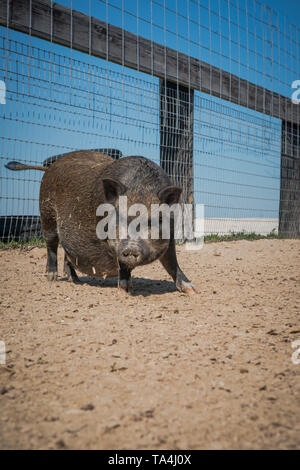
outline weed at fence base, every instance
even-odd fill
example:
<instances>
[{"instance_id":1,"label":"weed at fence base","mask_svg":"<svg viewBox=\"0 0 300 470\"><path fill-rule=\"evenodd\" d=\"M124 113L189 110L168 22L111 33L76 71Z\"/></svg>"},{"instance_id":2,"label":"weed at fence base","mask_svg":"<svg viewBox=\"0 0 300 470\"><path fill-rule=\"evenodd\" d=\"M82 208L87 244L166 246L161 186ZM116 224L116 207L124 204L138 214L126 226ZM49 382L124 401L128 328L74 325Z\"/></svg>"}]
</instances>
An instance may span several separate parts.
<instances>
[{"instance_id":1,"label":"weed at fence base","mask_svg":"<svg viewBox=\"0 0 300 470\"><path fill-rule=\"evenodd\" d=\"M268 234L262 235L255 233L235 232L225 235L213 234L204 236L204 242L209 243L227 241L247 240L252 241L262 239L287 239L288 237L284 235L275 233L275 231L273 231ZM7 242L0 241L0 250L13 249L23 248L27 249L31 247L46 247L45 239L41 238L32 238L26 241L16 241L12 240ZM182 245L185 243L178 242L177 245Z\"/></svg>"}]
</instances>

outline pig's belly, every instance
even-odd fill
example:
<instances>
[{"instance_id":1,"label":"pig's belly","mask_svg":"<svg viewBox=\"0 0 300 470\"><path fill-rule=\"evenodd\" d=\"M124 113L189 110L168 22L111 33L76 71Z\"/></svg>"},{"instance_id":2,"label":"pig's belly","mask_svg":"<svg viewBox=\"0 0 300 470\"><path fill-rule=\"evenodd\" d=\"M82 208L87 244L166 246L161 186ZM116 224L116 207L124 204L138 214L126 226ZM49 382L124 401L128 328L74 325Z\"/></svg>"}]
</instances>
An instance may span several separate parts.
<instances>
[{"instance_id":1,"label":"pig's belly","mask_svg":"<svg viewBox=\"0 0 300 470\"><path fill-rule=\"evenodd\" d=\"M73 265L76 268L81 272L85 274L90 276L101 277L105 278L108 277L117 277L118 275L118 271L117 266L115 267L110 266L109 268L107 265L106 269L103 265L95 265L96 263L92 264L94 265L81 264L78 266Z\"/></svg>"},{"instance_id":2,"label":"pig's belly","mask_svg":"<svg viewBox=\"0 0 300 470\"><path fill-rule=\"evenodd\" d=\"M118 266L116 260L113 259L109 251L104 247L99 252L95 251L94 247L90 247L86 246L84 254L79 251L74 252L74 251L68 247L64 248L68 259L71 263L75 269L86 275L105 278L108 277L114 277L118 276Z\"/></svg>"}]
</instances>

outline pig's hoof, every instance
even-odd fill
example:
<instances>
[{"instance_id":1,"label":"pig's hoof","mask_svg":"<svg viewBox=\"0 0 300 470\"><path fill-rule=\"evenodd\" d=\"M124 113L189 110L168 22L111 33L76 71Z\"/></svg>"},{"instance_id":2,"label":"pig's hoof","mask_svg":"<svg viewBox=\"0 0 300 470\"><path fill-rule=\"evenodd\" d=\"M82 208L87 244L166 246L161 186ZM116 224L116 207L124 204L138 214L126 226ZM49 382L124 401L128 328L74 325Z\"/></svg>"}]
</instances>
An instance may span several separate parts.
<instances>
[{"instance_id":1,"label":"pig's hoof","mask_svg":"<svg viewBox=\"0 0 300 470\"><path fill-rule=\"evenodd\" d=\"M131 280L121 279L119 282L119 288L121 292L131 293L132 289L132 282Z\"/></svg>"},{"instance_id":2,"label":"pig's hoof","mask_svg":"<svg viewBox=\"0 0 300 470\"><path fill-rule=\"evenodd\" d=\"M57 272L49 272L48 271L47 276L48 281L57 281L58 277L58 276Z\"/></svg>"},{"instance_id":3,"label":"pig's hoof","mask_svg":"<svg viewBox=\"0 0 300 470\"><path fill-rule=\"evenodd\" d=\"M199 293L199 291L193 284L189 282L181 281L181 282L177 287L179 290L180 291L189 295L192 295L196 293Z\"/></svg>"}]
</instances>

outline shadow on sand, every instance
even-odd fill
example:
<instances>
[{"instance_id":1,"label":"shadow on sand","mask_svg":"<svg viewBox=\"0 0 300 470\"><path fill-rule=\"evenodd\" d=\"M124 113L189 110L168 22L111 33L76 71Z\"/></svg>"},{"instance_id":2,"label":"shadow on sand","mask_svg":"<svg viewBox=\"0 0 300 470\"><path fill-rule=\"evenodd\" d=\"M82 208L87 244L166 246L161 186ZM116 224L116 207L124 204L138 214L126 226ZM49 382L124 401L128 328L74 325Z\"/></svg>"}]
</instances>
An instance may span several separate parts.
<instances>
[{"instance_id":1,"label":"shadow on sand","mask_svg":"<svg viewBox=\"0 0 300 470\"><path fill-rule=\"evenodd\" d=\"M152 295L160 295L177 291L176 287L174 282L163 280L162 281L156 280L152 280L145 278L132 278L133 288L131 294L133 296L139 296L141 295L145 297ZM118 282L117 278L107 278L107 279L84 276L80 278L80 285L87 285L95 287L108 288L118 288ZM67 282L67 278L65 277L59 279L62 281Z\"/></svg>"}]
</instances>

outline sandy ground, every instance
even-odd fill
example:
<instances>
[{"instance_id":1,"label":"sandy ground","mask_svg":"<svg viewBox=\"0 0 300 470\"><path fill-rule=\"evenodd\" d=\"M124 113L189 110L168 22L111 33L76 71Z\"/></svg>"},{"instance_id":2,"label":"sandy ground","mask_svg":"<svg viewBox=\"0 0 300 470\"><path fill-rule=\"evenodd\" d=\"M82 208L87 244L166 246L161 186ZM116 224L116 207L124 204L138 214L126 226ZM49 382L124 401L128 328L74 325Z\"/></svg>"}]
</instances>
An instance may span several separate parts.
<instances>
[{"instance_id":1,"label":"sandy ground","mask_svg":"<svg viewBox=\"0 0 300 470\"><path fill-rule=\"evenodd\" d=\"M300 365L292 362L292 342L300 339L300 240L262 240L215 243L208 244L199 252L187 252L182 248L178 250L180 263L186 273L200 289L200 294L189 297L177 292L159 262L134 271L134 296L128 296L116 290L116 280L99 281L88 278L82 286L74 285L61 278L56 283L48 283L45 276L46 249L0 251L1 265L1 290L0 339L6 343L7 355L6 365L0 365L0 448L168 449L300 448ZM60 272L62 272L62 261L60 252Z\"/></svg>"}]
</instances>

